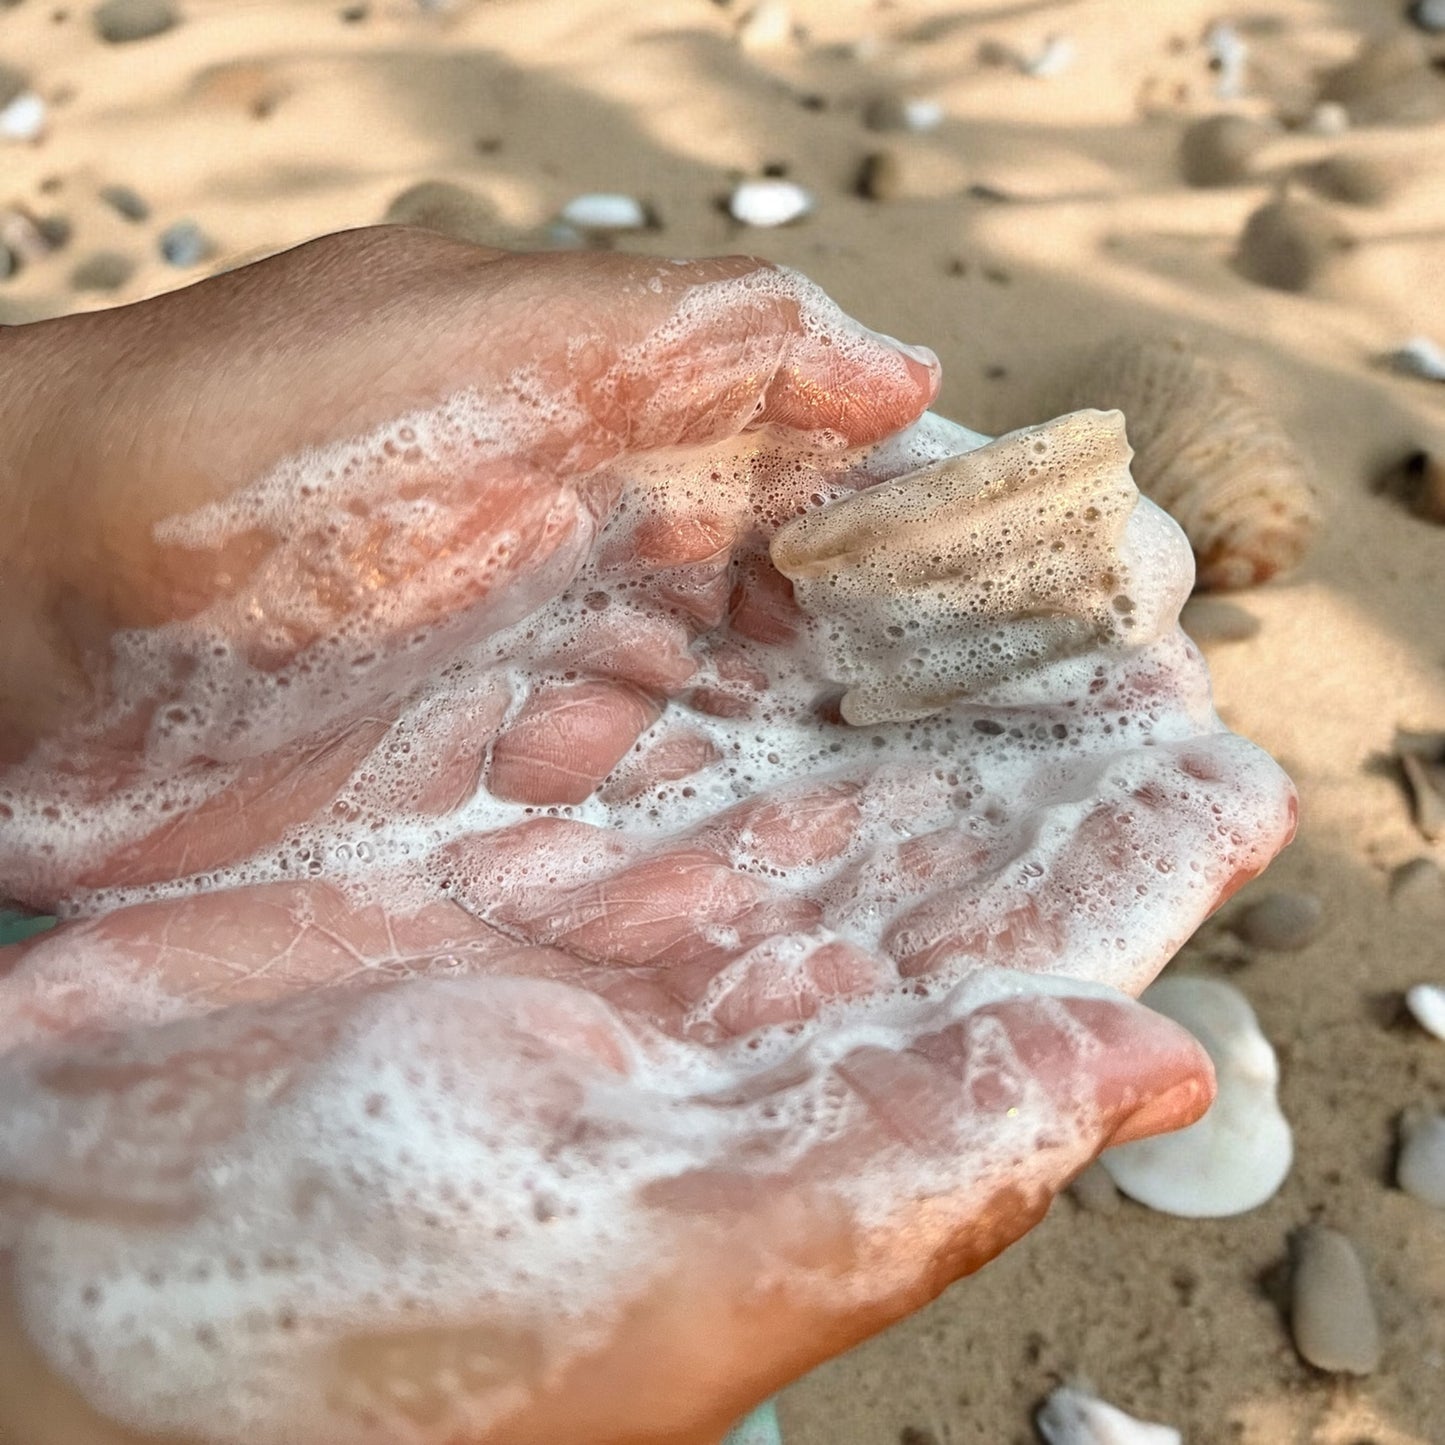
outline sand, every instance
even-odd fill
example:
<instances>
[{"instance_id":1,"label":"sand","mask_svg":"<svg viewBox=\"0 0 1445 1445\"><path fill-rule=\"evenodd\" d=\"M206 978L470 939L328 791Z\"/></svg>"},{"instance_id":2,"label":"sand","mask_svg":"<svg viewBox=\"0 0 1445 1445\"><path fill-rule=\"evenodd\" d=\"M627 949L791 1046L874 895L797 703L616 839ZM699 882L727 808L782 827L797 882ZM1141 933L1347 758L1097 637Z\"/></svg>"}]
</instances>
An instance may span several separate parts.
<instances>
[{"instance_id":1,"label":"sand","mask_svg":"<svg viewBox=\"0 0 1445 1445\"><path fill-rule=\"evenodd\" d=\"M1206 1224L1162 1217L1130 1203L1103 1215L1064 1197L1034 1235L922 1314L797 1384L780 1402L789 1445L1026 1443L1033 1406L1061 1379L1083 1377L1119 1406L1180 1428L1191 1445L1430 1445L1445 1440L1445 1217L1391 1187L1395 1118L1407 1104L1445 1105L1445 1047L1402 1018L1398 996L1415 981L1445 978L1445 888L1415 887L1391 901L1390 871L1430 852L1388 757L1397 725L1445 728L1445 533L1370 487L1382 469L1420 447L1445 455L1445 386L1390 373L1376 358L1420 331L1445 341L1445 121L1355 128L1341 138L1283 131L1262 154L1259 180L1198 190L1181 181L1176 147L1186 122L1223 108L1201 39L1210 21L1233 18L1252 62L1235 112L1293 122L1309 112L1319 70L1347 59L1363 34L1396 26L1403 6L1380 0L1277 0L1234 15L1192 0L1079 0L1075 3L816 0L793 8L806 37L751 51L736 43L737 9L699 0L503 0L424 9L403 0L178 0L178 26L122 48L98 40L85 5L15 0L0 12L0 64L24 71L51 109L39 143L0 142L0 202L71 223L67 244L0 283L0 321L15 322L138 298L323 232L378 221L396 195L420 180L453 180L485 199L470 225L479 238L534 245L568 198L586 190L626 190L650 204L661 225L616 244L675 255L747 250L801 267L873 327L935 347L946 366L940 410L983 431L1034 419L1029 401L1080 345L1108 334L1173 332L1244 363L1305 451L1329 518L1302 570L1239 599L1263 624L1256 638L1210 648L1222 715L1285 762L1302 792L1301 835L1261 885L1309 889L1325 899L1325 927L1303 952L1270 955L1230 945L1224 915L1188 947L1175 967L1230 974L1282 1054L1282 1103L1297 1132L1298 1164L1277 1198L1245 1217ZM1284 293L1249 282L1230 263L1236 237L1286 166L1337 153L1405 161L1413 176L1381 204L1327 203L1358 243L1314 290ZM1279 1305L1287 1233L1314 1219L1349 1232L1363 1256L1384 1326L1384 1365L1372 1377L1344 1382L1313 1371L1294 1354ZM788 229L744 232L718 206L734 181L773 167L815 192L815 213ZM936 98L946 117L932 133L879 136L863 128L863 107L885 92ZM162 228L193 219L216 247L210 261L181 270L160 257ZM1055 33L1073 40L1074 63L1048 79L1021 74L1005 53L1037 51ZM878 202L854 194L863 158L884 146L896 152L896 195ZM151 207L145 222L125 220L97 192L131 185ZM127 270L117 290L80 292L74 277L113 280Z\"/></svg>"}]
</instances>

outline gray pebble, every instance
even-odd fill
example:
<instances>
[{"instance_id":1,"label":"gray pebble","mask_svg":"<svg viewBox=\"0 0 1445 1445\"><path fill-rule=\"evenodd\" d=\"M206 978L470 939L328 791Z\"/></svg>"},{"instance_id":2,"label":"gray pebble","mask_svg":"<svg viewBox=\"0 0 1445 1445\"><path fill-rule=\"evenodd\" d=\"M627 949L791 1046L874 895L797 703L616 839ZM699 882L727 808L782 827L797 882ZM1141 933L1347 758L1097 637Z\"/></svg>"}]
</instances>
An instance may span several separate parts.
<instances>
[{"instance_id":1,"label":"gray pebble","mask_svg":"<svg viewBox=\"0 0 1445 1445\"><path fill-rule=\"evenodd\" d=\"M1120 1207L1120 1194L1112 1178L1103 1165L1096 1161L1077 1177L1069 1187L1069 1192L1079 1205L1088 1212L1109 1215L1117 1213Z\"/></svg>"},{"instance_id":2,"label":"gray pebble","mask_svg":"<svg viewBox=\"0 0 1445 1445\"><path fill-rule=\"evenodd\" d=\"M1429 33L1445 33L1445 0L1415 0L1409 11L1409 17L1416 26Z\"/></svg>"},{"instance_id":3,"label":"gray pebble","mask_svg":"<svg viewBox=\"0 0 1445 1445\"><path fill-rule=\"evenodd\" d=\"M93 20L97 32L104 41L116 44L127 43L152 37L171 29L179 20L170 0L107 0L94 11Z\"/></svg>"},{"instance_id":4,"label":"gray pebble","mask_svg":"<svg viewBox=\"0 0 1445 1445\"><path fill-rule=\"evenodd\" d=\"M1251 213L1240 236L1235 261L1242 275L1262 286L1292 292L1304 292L1327 276L1356 243L1348 230L1329 210L1314 203L1285 196L1267 202Z\"/></svg>"},{"instance_id":5,"label":"gray pebble","mask_svg":"<svg viewBox=\"0 0 1445 1445\"><path fill-rule=\"evenodd\" d=\"M170 265L180 268L187 268L198 264L213 253L214 246L196 222L189 220L181 220L171 224L162 232L158 244L161 255Z\"/></svg>"},{"instance_id":6,"label":"gray pebble","mask_svg":"<svg viewBox=\"0 0 1445 1445\"><path fill-rule=\"evenodd\" d=\"M1276 892L1264 896L1243 909L1235 925L1235 931L1251 946L1282 952L1296 951L1308 945L1317 934L1323 920L1323 905L1318 897L1308 893Z\"/></svg>"},{"instance_id":7,"label":"gray pebble","mask_svg":"<svg viewBox=\"0 0 1445 1445\"><path fill-rule=\"evenodd\" d=\"M1309 1363L1324 1371L1368 1375L1379 1366L1382 1350L1379 1327L1364 1268L1352 1243L1344 1234L1315 1223L1298 1230L1291 1238L1292 1272L1291 1328L1298 1353Z\"/></svg>"},{"instance_id":8,"label":"gray pebble","mask_svg":"<svg viewBox=\"0 0 1445 1445\"><path fill-rule=\"evenodd\" d=\"M5 245L0 245L0 281L9 279L19 268L19 262L15 255Z\"/></svg>"},{"instance_id":9,"label":"gray pebble","mask_svg":"<svg viewBox=\"0 0 1445 1445\"><path fill-rule=\"evenodd\" d=\"M146 201L133 189L124 185L116 184L102 187L99 192L100 199L124 219L134 222L141 222L147 220L150 214L150 208Z\"/></svg>"},{"instance_id":10,"label":"gray pebble","mask_svg":"<svg viewBox=\"0 0 1445 1445\"><path fill-rule=\"evenodd\" d=\"M1184 131L1180 144L1180 164L1186 183L1196 187L1218 187L1236 184L1250 179L1256 154L1271 137L1271 130L1261 122L1236 114L1219 114L1197 121Z\"/></svg>"},{"instance_id":11,"label":"gray pebble","mask_svg":"<svg viewBox=\"0 0 1445 1445\"><path fill-rule=\"evenodd\" d=\"M1186 633L1198 643L1231 642L1247 640L1258 634L1261 625L1258 618L1244 608L1233 602L1206 596L1196 596L1189 599L1182 610L1180 621Z\"/></svg>"},{"instance_id":12,"label":"gray pebble","mask_svg":"<svg viewBox=\"0 0 1445 1445\"><path fill-rule=\"evenodd\" d=\"M79 263L71 274L71 284L75 289L85 291L108 291L115 290L126 284L134 273L135 265L131 258L117 252L98 252Z\"/></svg>"},{"instance_id":13,"label":"gray pebble","mask_svg":"<svg viewBox=\"0 0 1445 1445\"><path fill-rule=\"evenodd\" d=\"M1420 1109L1410 1109L1403 1114L1400 1121L1400 1148L1396 1169L1396 1179L1399 1187L1414 1198L1435 1208L1445 1209L1445 1115Z\"/></svg>"},{"instance_id":14,"label":"gray pebble","mask_svg":"<svg viewBox=\"0 0 1445 1445\"><path fill-rule=\"evenodd\" d=\"M1299 173L1302 180L1318 193L1330 199L1357 205L1375 205L1385 202L1410 179L1409 164L1383 157L1363 155L1335 155L1305 167Z\"/></svg>"},{"instance_id":15,"label":"gray pebble","mask_svg":"<svg viewBox=\"0 0 1445 1445\"><path fill-rule=\"evenodd\" d=\"M1399 906L1417 907L1445 900L1445 874L1433 859L1421 855L1398 866L1390 874L1388 888L1391 901Z\"/></svg>"},{"instance_id":16,"label":"gray pebble","mask_svg":"<svg viewBox=\"0 0 1445 1445\"><path fill-rule=\"evenodd\" d=\"M886 149L867 155L860 170L857 185L858 193L865 198L878 201L894 200L902 193L904 179L902 166L897 154Z\"/></svg>"}]
</instances>

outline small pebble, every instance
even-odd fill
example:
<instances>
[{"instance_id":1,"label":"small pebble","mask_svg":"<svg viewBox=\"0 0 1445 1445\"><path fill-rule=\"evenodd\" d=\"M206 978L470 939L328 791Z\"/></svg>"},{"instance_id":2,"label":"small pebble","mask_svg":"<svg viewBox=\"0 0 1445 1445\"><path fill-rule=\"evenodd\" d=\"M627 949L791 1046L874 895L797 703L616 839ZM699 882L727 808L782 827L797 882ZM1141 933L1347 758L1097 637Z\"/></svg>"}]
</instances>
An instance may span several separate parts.
<instances>
[{"instance_id":1,"label":"small pebble","mask_svg":"<svg viewBox=\"0 0 1445 1445\"><path fill-rule=\"evenodd\" d=\"M1233 602L1208 596L1194 596L1187 601L1181 612L1180 621L1186 633L1199 644L1235 642L1247 640L1259 634L1261 624L1258 618L1244 608Z\"/></svg>"},{"instance_id":2,"label":"small pebble","mask_svg":"<svg viewBox=\"0 0 1445 1445\"><path fill-rule=\"evenodd\" d=\"M1069 1192L1079 1205L1088 1212L1109 1215L1117 1213L1120 1207L1120 1195L1117 1187L1106 1169L1097 1160L1081 1173L1069 1187Z\"/></svg>"},{"instance_id":3,"label":"small pebble","mask_svg":"<svg viewBox=\"0 0 1445 1445\"><path fill-rule=\"evenodd\" d=\"M1402 1190L1416 1199L1437 1209L1445 1209L1445 1115L1419 1108L1405 1110L1399 1122L1400 1146L1396 1168L1396 1182Z\"/></svg>"},{"instance_id":4,"label":"small pebble","mask_svg":"<svg viewBox=\"0 0 1445 1445\"><path fill-rule=\"evenodd\" d=\"M124 185L117 184L102 187L99 192L100 199L125 220L141 223L150 217L150 206L134 189Z\"/></svg>"},{"instance_id":5,"label":"small pebble","mask_svg":"<svg viewBox=\"0 0 1445 1445\"><path fill-rule=\"evenodd\" d=\"M755 227L774 227L787 224L806 216L813 208L813 198L809 192L793 182L778 178L744 181L732 191L728 205L729 212L738 222Z\"/></svg>"},{"instance_id":6,"label":"small pebble","mask_svg":"<svg viewBox=\"0 0 1445 1445\"><path fill-rule=\"evenodd\" d=\"M1389 354L1386 359L1394 369L1406 374L1437 382L1445 381L1445 350L1429 337L1417 335Z\"/></svg>"},{"instance_id":7,"label":"small pebble","mask_svg":"<svg viewBox=\"0 0 1445 1445\"><path fill-rule=\"evenodd\" d=\"M881 96L870 102L863 112L864 124L868 129L881 132L900 131L923 133L934 130L942 123L945 113L941 103L930 99Z\"/></svg>"},{"instance_id":8,"label":"small pebble","mask_svg":"<svg viewBox=\"0 0 1445 1445\"><path fill-rule=\"evenodd\" d=\"M11 207L0 212L0 243L7 247L21 263L38 260L63 247L70 238L70 225L61 217L38 218L22 207Z\"/></svg>"},{"instance_id":9,"label":"small pebble","mask_svg":"<svg viewBox=\"0 0 1445 1445\"><path fill-rule=\"evenodd\" d=\"M1339 260L1355 243L1347 228L1328 210L1311 202L1283 196L1265 203L1251 214L1240 237L1235 261L1245 277L1269 288L1293 292L1304 292L1326 276Z\"/></svg>"},{"instance_id":10,"label":"small pebble","mask_svg":"<svg viewBox=\"0 0 1445 1445\"><path fill-rule=\"evenodd\" d=\"M1371 1374L1379 1365L1382 1351L1378 1322L1362 1263L1351 1241L1343 1233L1314 1223L1295 1232L1291 1239L1292 1271L1291 1325L1297 1351L1309 1364L1331 1373Z\"/></svg>"},{"instance_id":11,"label":"small pebble","mask_svg":"<svg viewBox=\"0 0 1445 1445\"><path fill-rule=\"evenodd\" d=\"M1143 992L1142 1002L1188 1029L1214 1062L1218 1088L1215 1101L1201 1119L1177 1132L1107 1149L1100 1159L1118 1187L1132 1198L1158 1211L1189 1218L1221 1218L1246 1212L1273 1197L1287 1176L1293 1160L1293 1136L1276 1100L1279 1075L1276 1055L1242 992L1221 980L1202 977L1165 977Z\"/></svg>"},{"instance_id":12,"label":"small pebble","mask_svg":"<svg viewBox=\"0 0 1445 1445\"><path fill-rule=\"evenodd\" d=\"M1211 56L1211 68L1216 72L1215 93L1219 99L1236 99L1243 91L1247 69L1248 47L1236 28L1226 23L1219 22L1210 26L1205 36L1205 45Z\"/></svg>"},{"instance_id":13,"label":"small pebble","mask_svg":"<svg viewBox=\"0 0 1445 1445\"><path fill-rule=\"evenodd\" d=\"M1433 859L1421 856L1410 860L1394 869L1389 877L1388 890L1392 903L1406 907L1423 907L1433 903L1445 902L1445 874ZM1445 1001L1442 1001L1441 1025L1445 1027Z\"/></svg>"},{"instance_id":14,"label":"small pebble","mask_svg":"<svg viewBox=\"0 0 1445 1445\"><path fill-rule=\"evenodd\" d=\"M71 275L71 284L75 289L83 291L110 291L118 289L126 284L134 273L135 265L132 259L122 254L113 252L98 252L82 261L76 266Z\"/></svg>"},{"instance_id":15,"label":"small pebble","mask_svg":"<svg viewBox=\"0 0 1445 1445\"><path fill-rule=\"evenodd\" d=\"M1232 114L1221 114L1204 118L1190 125L1183 134L1180 145L1181 168L1187 184L1198 187L1213 187L1237 184L1250 178L1255 156L1272 135L1271 128L1249 117Z\"/></svg>"},{"instance_id":16,"label":"small pebble","mask_svg":"<svg viewBox=\"0 0 1445 1445\"><path fill-rule=\"evenodd\" d=\"M650 223L648 212L642 203L632 196L620 193L587 193L575 197L564 206L560 215L560 220L583 231L617 231L645 229Z\"/></svg>"},{"instance_id":17,"label":"small pebble","mask_svg":"<svg viewBox=\"0 0 1445 1445\"><path fill-rule=\"evenodd\" d=\"M1445 1040L1445 985L1432 983L1421 983L1411 987L1405 994L1406 1005L1413 1018L1427 1032L1439 1039Z\"/></svg>"},{"instance_id":18,"label":"small pebble","mask_svg":"<svg viewBox=\"0 0 1445 1445\"><path fill-rule=\"evenodd\" d=\"M791 43L796 33L791 8L782 0L761 0L758 4L744 16L736 32L738 43L745 51L760 52L779 49Z\"/></svg>"},{"instance_id":19,"label":"small pebble","mask_svg":"<svg viewBox=\"0 0 1445 1445\"><path fill-rule=\"evenodd\" d=\"M877 151L866 157L861 167L857 183L857 192L864 198L879 201L893 200L902 194L904 186L903 167L896 153L891 151Z\"/></svg>"},{"instance_id":20,"label":"small pebble","mask_svg":"<svg viewBox=\"0 0 1445 1445\"><path fill-rule=\"evenodd\" d=\"M1072 1386L1060 1386L1046 1399L1035 1415L1038 1432L1049 1445L1183 1445L1180 1431L1168 1426L1139 1420L1116 1407Z\"/></svg>"},{"instance_id":21,"label":"small pebble","mask_svg":"<svg viewBox=\"0 0 1445 1445\"><path fill-rule=\"evenodd\" d=\"M1355 205L1375 205L1385 202L1406 183L1410 176L1409 166L1380 157L1337 155L1305 167L1298 172L1301 179L1319 194L1331 199Z\"/></svg>"},{"instance_id":22,"label":"small pebble","mask_svg":"<svg viewBox=\"0 0 1445 1445\"><path fill-rule=\"evenodd\" d=\"M94 11L93 20L97 32L103 40L115 44L128 43L156 36L172 28L179 18L169 0L107 0Z\"/></svg>"},{"instance_id":23,"label":"small pebble","mask_svg":"<svg viewBox=\"0 0 1445 1445\"><path fill-rule=\"evenodd\" d=\"M0 109L0 138L20 142L32 141L43 135L48 117L48 109L44 100L33 91L22 91Z\"/></svg>"},{"instance_id":24,"label":"small pebble","mask_svg":"<svg viewBox=\"0 0 1445 1445\"><path fill-rule=\"evenodd\" d=\"M1244 941L1252 946L1278 952L1294 952L1306 947L1318 933L1323 920L1323 904L1314 894L1281 891L1268 894L1244 908L1235 924L1235 930Z\"/></svg>"},{"instance_id":25,"label":"small pebble","mask_svg":"<svg viewBox=\"0 0 1445 1445\"><path fill-rule=\"evenodd\" d=\"M1432 34L1445 33L1445 0L1415 0L1408 12L1410 20L1420 29Z\"/></svg>"},{"instance_id":26,"label":"small pebble","mask_svg":"<svg viewBox=\"0 0 1445 1445\"><path fill-rule=\"evenodd\" d=\"M168 264L180 268L188 268L198 264L213 254L215 248L210 240L195 221L184 219L173 223L162 232L158 244L161 255Z\"/></svg>"}]
</instances>

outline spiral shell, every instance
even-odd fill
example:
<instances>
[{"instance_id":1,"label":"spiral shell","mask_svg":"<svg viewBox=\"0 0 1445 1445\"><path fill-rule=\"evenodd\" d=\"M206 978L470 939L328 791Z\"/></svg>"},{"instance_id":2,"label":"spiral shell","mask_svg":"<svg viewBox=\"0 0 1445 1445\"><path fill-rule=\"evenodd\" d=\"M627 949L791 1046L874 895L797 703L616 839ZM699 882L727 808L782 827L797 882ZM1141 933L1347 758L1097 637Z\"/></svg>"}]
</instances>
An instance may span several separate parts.
<instances>
[{"instance_id":1,"label":"spiral shell","mask_svg":"<svg viewBox=\"0 0 1445 1445\"><path fill-rule=\"evenodd\" d=\"M1084 361L1049 399L1052 410L1067 411L1087 406L1121 409L1135 455L1131 471L1141 491L1174 516L1190 540L1197 562L1197 586L1204 589L1232 589L1259 583L1298 564L1319 523L1319 505L1300 452L1268 410L1257 403L1238 374L1178 340L1118 338L1104 344Z\"/></svg>"}]
</instances>

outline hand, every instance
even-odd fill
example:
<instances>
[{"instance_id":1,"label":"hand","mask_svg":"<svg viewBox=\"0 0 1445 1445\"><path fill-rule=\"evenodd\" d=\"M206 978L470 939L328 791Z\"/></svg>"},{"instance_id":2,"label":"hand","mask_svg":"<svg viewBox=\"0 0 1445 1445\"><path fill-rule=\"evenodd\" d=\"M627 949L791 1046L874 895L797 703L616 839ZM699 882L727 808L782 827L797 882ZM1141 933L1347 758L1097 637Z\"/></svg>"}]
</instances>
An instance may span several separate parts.
<instances>
[{"instance_id":1,"label":"hand","mask_svg":"<svg viewBox=\"0 0 1445 1445\"><path fill-rule=\"evenodd\" d=\"M598 256L502 257L408 232L341 236L143 306L22 331L0 362L50 379L27 399L24 531L12 546L0 666L7 685L3 884L29 901L90 914L0 958L0 1241L7 1267L0 1330L0 1436L32 1445L166 1438L279 1442L707 1442L776 1385L912 1309L1016 1238L1103 1145L1190 1122L1209 1099L1209 1064L1184 1033L1129 1001L1196 920L1285 841L1293 812L1280 780L1205 717L1189 666L1148 657L1114 685L1199 728L1140 751L1079 728L1073 785L1042 761L1005 797L989 773L999 730L849 729L816 708L827 680L800 676L792 638L804 622L765 552L778 521L900 467L867 447L913 420L933 395L935 368L852 325L803 283L748 262L665 263ZM1116 940L1117 921L1143 888L1161 904ZM1147 840L1161 834L1192 867L1172 876Z\"/></svg>"}]
</instances>

